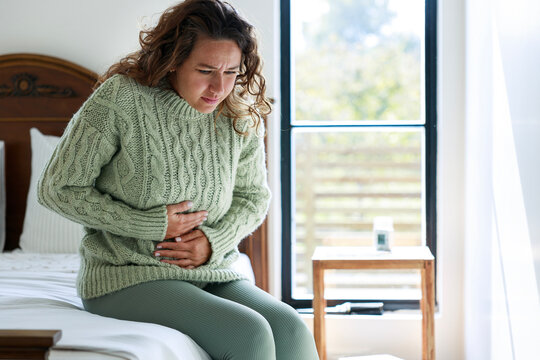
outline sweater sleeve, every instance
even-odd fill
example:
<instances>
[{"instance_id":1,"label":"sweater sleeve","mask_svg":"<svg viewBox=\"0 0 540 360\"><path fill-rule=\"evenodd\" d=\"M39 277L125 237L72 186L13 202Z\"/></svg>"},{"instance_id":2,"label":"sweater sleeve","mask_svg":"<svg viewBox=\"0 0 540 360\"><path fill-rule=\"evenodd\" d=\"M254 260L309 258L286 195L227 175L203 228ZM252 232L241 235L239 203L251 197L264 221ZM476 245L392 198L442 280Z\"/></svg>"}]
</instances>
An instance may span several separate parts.
<instances>
[{"instance_id":1,"label":"sweater sleeve","mask_svg":"<svg viewBox=\"0 0 540 360\"><path fill-rule=\"evenodd\" d=\"M206 235L212 247L212 255L208 262L210 266L217 265L223 261L225 255L236 248L241 241L261 225L267 213L271 196L267 181L267 176L265 160L264 139L260 136L250 133L244 143L238 164L235 180L232 202L228 212L216 224L208 225L203 225L199 227Z\"/></svg>"},{"instance_id":2,"label":"sweater sleeve","mask_svg":"<svg viewBox=\"0 0 540 360\"><path fill-rule=\"evenodd\" d=\"M40 178L37 191L40 204L76 222L88 227L107 231L117 235L147 240L160 240L164 238L167 225L166 206L162 206L145 210L136 209L108 195L97 190L94 186L95 179L99 176L102 167L109 162L117 150L111 128L105 131L94 124L94 117L99 118L105 116L114 117L114 111L110 110L105 104L94 96L89 99L73 117Z\"/></svg>"}]
</instances>

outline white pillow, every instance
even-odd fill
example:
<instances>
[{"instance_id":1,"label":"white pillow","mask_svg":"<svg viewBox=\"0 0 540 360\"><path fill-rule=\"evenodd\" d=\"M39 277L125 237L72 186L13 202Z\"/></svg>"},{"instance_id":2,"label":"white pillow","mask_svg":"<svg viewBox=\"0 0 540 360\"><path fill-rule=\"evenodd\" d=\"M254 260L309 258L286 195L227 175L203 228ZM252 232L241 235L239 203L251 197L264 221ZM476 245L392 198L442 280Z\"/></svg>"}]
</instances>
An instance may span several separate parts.
<instances>
[{"instance_id":1,"label":"white pillow","mask_svg":"<svg viewBox=\"0 0 540 360\"><path fill-rule=\"evenodd\" d=\"M238 258L231 266L231 268L241 274L245 275L251 283L255 285L256 282L254 272L251 263L250 259L246 254L242 253L240 253Z\"/></svg>"},{"instance_id":2,"label":"white pillow","mask_svg":"<svg viewBox=\"0 0 540 360\"><path fill-rule=\"evenodd\" d=\"M5 158L4 151L5 147L3 141L0 141L0 252L2 252L5 244L6 220L6 215L5 210L6 206L5 183L5 174L4 170L5 168L4 164Z\"/></svg>"},{"instance_id":3,"label":"white pillow","mask_svg":"<svg viewBox=\"0 0 540 360\"><path fill-rule=\"evenodd\" d=\"M37 184L40 176L59 141L59 137L44 135L35 128L30 129L32 155L31 176L25 216L22 233L20 239L20 246L23 252L32 253L77 253L80 242L83 236L83 230L82 225L75 223L44 207L37 202Z\"/></svg>"}]
</instances>

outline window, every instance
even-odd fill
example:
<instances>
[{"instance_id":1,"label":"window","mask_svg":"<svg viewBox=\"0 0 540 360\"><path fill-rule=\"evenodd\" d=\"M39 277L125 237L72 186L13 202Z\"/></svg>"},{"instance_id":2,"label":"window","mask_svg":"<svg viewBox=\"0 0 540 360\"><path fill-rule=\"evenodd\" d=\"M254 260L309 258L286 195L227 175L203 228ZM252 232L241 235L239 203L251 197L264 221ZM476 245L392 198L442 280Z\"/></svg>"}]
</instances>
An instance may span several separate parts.
<instances>
[{"instance_id":1,"label":"window","mask_svg":"<svg viewBox=\"0 0 540 360\"><path fill-rule=\"evenodd\" d=\"M311 256L316 246L373 246L373 224L376 217L390 218L393 225L393 246L410 246L427 245L436 254L435 228L436 110L436 0L281 0L282 30L282 143L283 265L282 293L284 301L296 307L311 307L312 291ZM326 294L330 305L345 301L385 301L385 309L418 307L420 296L420 277L416 272L391 270L361 271L326 271Z\"/></svg>"}]
</instances>

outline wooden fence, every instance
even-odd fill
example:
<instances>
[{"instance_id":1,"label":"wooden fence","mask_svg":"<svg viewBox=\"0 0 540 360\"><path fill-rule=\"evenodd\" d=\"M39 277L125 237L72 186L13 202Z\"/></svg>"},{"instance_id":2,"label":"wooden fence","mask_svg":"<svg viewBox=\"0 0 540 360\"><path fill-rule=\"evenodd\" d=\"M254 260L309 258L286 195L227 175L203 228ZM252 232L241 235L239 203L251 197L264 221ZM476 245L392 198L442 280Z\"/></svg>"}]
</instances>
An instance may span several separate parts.
<instances>
[{"instance_id":1,"label":"wooden fence","mask_svg":"<svg viewBox=\"0 0 540 360\"><path fill-rule=\"evenodd\" d=\"M419 133L391 132L328 133L307 132L295 134L295 149L294 203L293 235L295 240L296 268L294 283L299 292L311 293L311 256L316 246L370 246L373 242L372 238L373 218L377 216L392 216L394 224L393 246L421 245L422 241L422 206L423 202L422 181L422 159ZM358 276L330 276L328 288L358 287ZM396 274L398 284L386 281L379 282L381 287L404 286L416 286L416 280L412 281L409 273Z\"/></svg>"}]
</instances>

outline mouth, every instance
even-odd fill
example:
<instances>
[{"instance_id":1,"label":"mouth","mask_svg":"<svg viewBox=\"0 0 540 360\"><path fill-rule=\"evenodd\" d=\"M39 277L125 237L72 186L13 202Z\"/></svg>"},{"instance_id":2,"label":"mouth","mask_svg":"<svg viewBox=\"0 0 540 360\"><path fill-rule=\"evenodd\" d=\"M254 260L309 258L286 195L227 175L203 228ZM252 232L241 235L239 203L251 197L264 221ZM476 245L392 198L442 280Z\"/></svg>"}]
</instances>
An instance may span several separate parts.
<instances>
[{"instance_id":1,"label":"mouth","mask_svg":"<svg viewBox=\"0 0 540 360\"><path fill-rule=\"evenodd\" d=\"M214 105L219 103L219 98L214 98L216 99L206 97L202 97L201 96L202 100L211 105Z\"/></svg>"}]
</instances>

